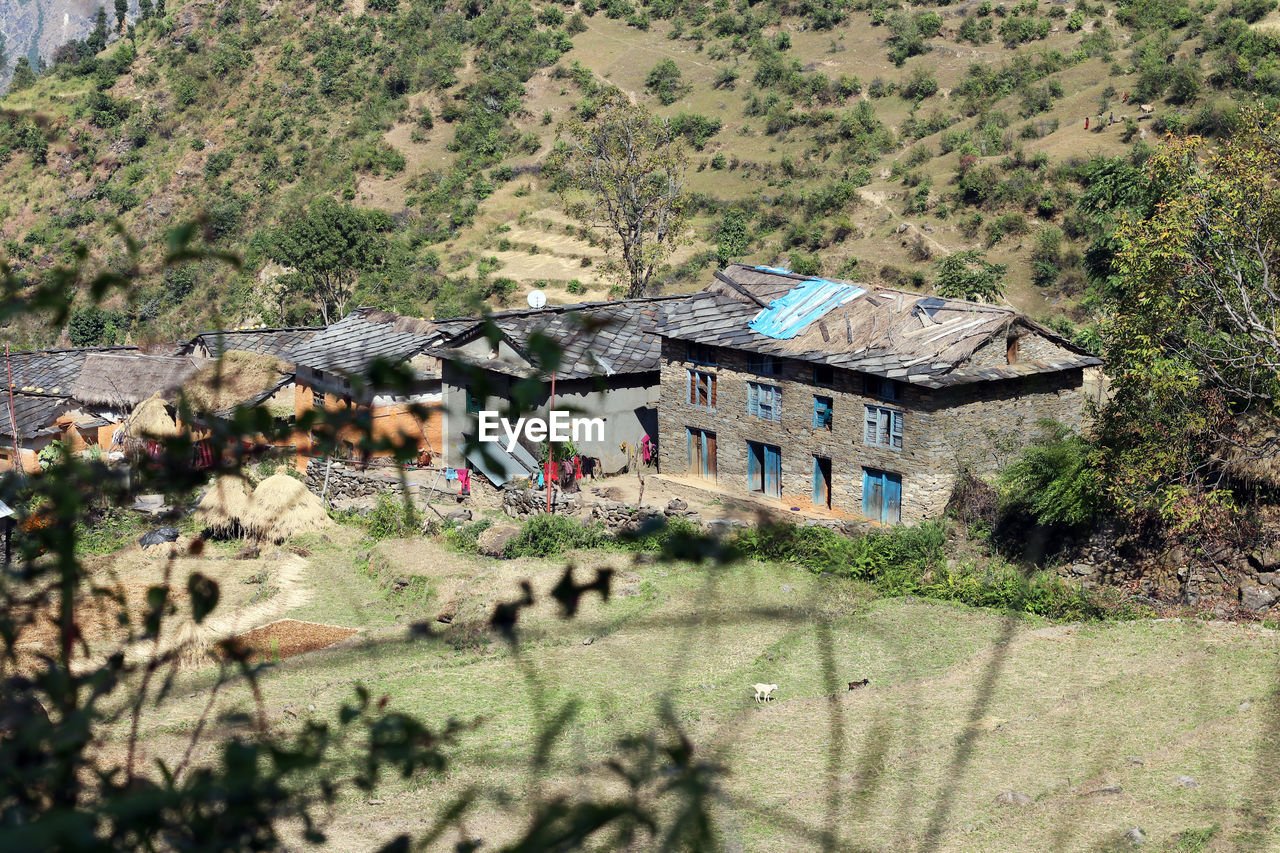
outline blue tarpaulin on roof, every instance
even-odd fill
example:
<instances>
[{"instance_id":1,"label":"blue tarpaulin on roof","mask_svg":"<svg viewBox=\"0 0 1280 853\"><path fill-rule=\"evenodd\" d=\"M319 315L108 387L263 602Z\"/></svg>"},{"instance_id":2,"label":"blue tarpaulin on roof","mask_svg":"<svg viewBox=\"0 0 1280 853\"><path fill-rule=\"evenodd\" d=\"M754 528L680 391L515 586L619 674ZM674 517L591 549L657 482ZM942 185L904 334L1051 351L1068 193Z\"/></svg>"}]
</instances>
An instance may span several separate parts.
<instances>
[{"instance_id":1,"label":"blue tarpaulin on roof","mask_svg":"<svg viewBox=\"0 0 1280 853\"><path fill-rule=\"evenodd\" d=\"M836 308L865 293L864 289L848 283L834 282L823 279L810 279L799 284L783 296L772 301L768 308L762 309L748 325L753 331L774 339L792 339L811 324Z\"/></svg>"}]
</instances>

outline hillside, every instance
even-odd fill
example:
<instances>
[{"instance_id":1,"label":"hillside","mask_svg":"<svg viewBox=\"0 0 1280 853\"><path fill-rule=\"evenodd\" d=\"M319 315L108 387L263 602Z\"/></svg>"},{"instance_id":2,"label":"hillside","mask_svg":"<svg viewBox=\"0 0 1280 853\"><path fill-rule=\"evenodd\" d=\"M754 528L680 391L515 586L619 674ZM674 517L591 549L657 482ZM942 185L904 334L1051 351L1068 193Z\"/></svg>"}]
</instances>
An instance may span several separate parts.
<instances>
[{"instance_id":1,"label":"hillside","mask_svg":"<svg viewBox=\"0 0 1280 853\"><path fill-rule=\"evenodd\" d=\"M419 0L355 0L316 3L177 1L98 53L76 42L45 75L0 100L9 117L0 129L0 257L31 279L85 248L108 266L130 263L113 221L142 242L146 270L166 229L201 213L210 243L245 258L241 271L213 261L153 274L132 300L114 295L101 313L81 305L70 325L71 342L170 340L210 326L315 321L316 305L282 294L270 251L275 227L323 194L388 215L377 219L389 242L380 266L361 275L354 301L425 316L464 312L473 298L508 304L533 286L547 288L553 303L606 296L601 240L573 224L537 172L563 118L589 105L600 84L613 84L678 122L690 144L693 228L664 278L669 291L695 288L720 254L815 272L926 287L937 259L971 248L1008 267L1009 302L1038 316L1089 323L1088 279L1106 275L1105 242L1113 210L1126 199L1113 185L1138 183L1131 168L1164 133L1229 133L1238 101L1272 103L1280 93L1275 0L1190 4L1184 0L940 5L859 2L718 4L584 0L576 6L518 0L461 5ZM17 346L49 342L35 323L6 331Z\"/></svg>"}]
</instances>

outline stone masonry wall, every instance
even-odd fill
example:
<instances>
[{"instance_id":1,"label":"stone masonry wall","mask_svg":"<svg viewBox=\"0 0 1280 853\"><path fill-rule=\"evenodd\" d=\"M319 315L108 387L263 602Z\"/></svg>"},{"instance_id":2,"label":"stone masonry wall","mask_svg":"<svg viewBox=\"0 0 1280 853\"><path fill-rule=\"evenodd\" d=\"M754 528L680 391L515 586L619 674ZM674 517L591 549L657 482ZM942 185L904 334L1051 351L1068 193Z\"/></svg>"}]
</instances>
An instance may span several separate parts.
<instances>
[{"instance_id":1,"label":"stone masonry wall","mask_svg":"<svg viewBox=\"0 0 1280 853\"><path fill-rule=\"evenodd\" d=\"M1044 377L976 384L935 392L898 382L897 400L882 401L864 394L862 374L836 369L832 389L814 385L812 364L782 359L778 375L766 378L748 371L746 353L720 349L714 369L687 363L684 341L664 340L660 412L660 468L665 474L690 475L686 427L700 428L717 433L717 484L728 491L748 491L748 440L781 447L781 505L812 506L813 456L832 459L832 509L852 517L861 517L863 467L899 474L902 478L902 522L914 523L941 515L958 471L966 464L985 474L994 470L1033 434L1036 421L1049 416L1077 428L1082 419L1081 373L1079 369ZM904 412L903 447L899 450L863 444L864 405L880 405ZM782 387L781 423L747 415L747 385L751 380ZM717 406L711 411L688 405L687 372L690 367L717 374ZM814 394L833 398L833 429L813 427Z\"/></svg>"}]
</instances>

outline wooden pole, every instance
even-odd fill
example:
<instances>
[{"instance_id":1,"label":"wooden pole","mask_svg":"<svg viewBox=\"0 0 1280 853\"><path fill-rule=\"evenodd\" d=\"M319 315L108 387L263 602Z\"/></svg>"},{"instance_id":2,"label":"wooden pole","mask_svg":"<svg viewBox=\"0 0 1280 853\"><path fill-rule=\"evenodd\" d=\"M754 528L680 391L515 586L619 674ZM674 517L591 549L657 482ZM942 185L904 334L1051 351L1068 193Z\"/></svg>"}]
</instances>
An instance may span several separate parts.
<instances>
[{"instance_id":1,"label":"wooden pole","mask_svg":"<svg viewBox=\"0 0 1280 853\"><path fill-rule=\"evenodd\" d=\"M13 468L20 477L24 472L21 454L14 404L13 384L9 343L5 342L5 353L10 417L14 451L14 459Z\"/></svg>"},{"instance_id":2,"label":"wooden pole","mask_svg":"<svg viewBox=\"0 0 1280 853\"><path fill-rule=\"evenodd\" d=\"M552 504L552 480L551 473L554 462L554 446L548 434L548 459L546 464L544 473L546 480L546 512L550 515ZM550 402L548 411L549 415L554 411L555 395L556 373L552 372L551 385Z\"/></svg>"}]
</instances>

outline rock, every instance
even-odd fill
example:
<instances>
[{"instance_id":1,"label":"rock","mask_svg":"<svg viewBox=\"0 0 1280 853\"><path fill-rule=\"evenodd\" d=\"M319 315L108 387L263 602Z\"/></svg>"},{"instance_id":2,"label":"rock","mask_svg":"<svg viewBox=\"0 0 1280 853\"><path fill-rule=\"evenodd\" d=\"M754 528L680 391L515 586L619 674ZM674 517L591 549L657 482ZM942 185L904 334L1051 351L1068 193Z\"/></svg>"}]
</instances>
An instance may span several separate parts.
<instances>
[{"instance_id":1,"label":"rock","mask_svg":"<svg viewBox=\"0 0 1280 853\"><path fill-rule=\"evenodd\" d=\"M1070 570L1073 575L1080 576L1087 576L1092 574L1096 571L1095 567L1086 563L1077 563L1072 565Z\"/></svg>"},{"instance_id":2,"label":"rock","mask_svg":"<svg viewBox=\"0 0 1280 853\"><path fill-rule=\"evenodd\" d=\"M1247 555L1248 562L1257 570L1264 571L1280 569L1280 547L1257 548Z\"/></svg>"},{"instance_id":3,"label":"rock","mask_svg":"<svg viewBox=\"0 0 1280 853\"><path fill-rule=\"evenodd\" d=\"M583 641L583 645L585 646L593 644L595 638L588 636Z\"/></svg>"},{"instance_id":4,"label":"rock","mask_svg":"<svg viewBox=\"0 0 1280 853\"><path fill-rule=\"evenodd\" d=\"M480 554L491 557L502 557L507 543L518 537L521 531L518 527L507 525L495 525L482 532L477 539L477 549Z\"/></svg>"},{"instance_id":5,"label":"rock","mask_svg":"<svg viewBox=\"0 0 1280 853\"><path fill-rule=\"evenodd\" d=\"M1185 775L1180 775L1174 779L1174 784L1177 786L1192 789L1198 788L1198 782L1192 777Z\"/></svg>"},{"instance_id":6,"label":"rock","mask_svg":"<svg viewBox=\"0 0 1280 853\"><path fill-rule=\"evenodd\" d=\"M1009 790L996 796L994 801L997 806L1024 806L1032 803L1032 798L1020 792Z\"/></svg>"},{"instance_id":7,"label":"rock","mask_svg":"<svg viewBox=\"0 0 1280 853\"><path fill-rule=\"evenodd\" d=\"M789 593L793 591L793 586L790 584L784 584L780 586L783 593Z\"/></svg>"},{"instance_id":8,"label":"rock","mask_svg":"<svg viewBox=\"0 0 1280 853\"><path fill-rule=\"evenodd\" d=\"M1276 581L1277 576L1277 572L1269 572L1261 571L1257 573L1257 580L1259 584L1266 585L1270 585L1274 586Z\"/></svg>"},{"instance_id":9,"label":"rock","mask_svg":"<svg viewBox=\"0 0 1280 853\"><path fill-rule=\"evenodd\" d=\"M1242 712L1246 712L1250 710L1253 704L1247 700L1242 702L1238 706L1238 710Z\"/></svg>"},{"instance_id":10,"label":"rock","mask_svg":"<svg viewBox=\"0 0 1280 853\"><path fill-rule=\"evenodd\" d=\"M688 507L688 503L679 498L673 498L668 502L667 507L668 510L677 511L685 511Z\"/></svg>"},{"instance_id":11,"label":"rock","mask_svg":"<svg viewBox=\"0 0 1280 853\"><path fill-rule=\"evenodd\" d=\"M1254 612L1264 610L1271 606L1277 600L1277 591L1273 588L1246 581L1241 584L1239 591L1240 604L1243 609Z\"/></svg>"},{"instance_id":12,"label":"rock","mask_svg":"<svg viewBox=\"0 0 1280 853\"><path fill-rule=\"evenodd\" d=\"M156 545L173 542L177 540L180 534L176 527L168 526L163 526L154 529L144 535L139 539L139 543L142 547L147 548Z\"/></svg>"},{"instance_id":13,"label":"rock","mask_svg":"<svg viewBox=\"0 0 1280 853\"><path fill-rule=\"evenodd\" d=\"M383 805L385 801L381 799L371 799L367 801L367 805L376 806Z\"/></svg>"},{"instance_id":14,"label":"rock","mask_svg":"<svg viewBox=\"0 0 1280 853\"><path fill-rule=\"evenodd\" d=\"M1132 846L1139 846L1145 843L1146 837L1142 829L1138 827L1133 827L1124 834L1124 840Z\"/></svg>"},{"instance_id":15,"label":"rock","mask_svg":"<svg viewBox=\"0 0 1280 853\"><path fill-rule=\"evenodd\" d=\"M246 560L257 559L260 554L260 550L256 544L250 543L242 547L235 555L235 559L240 560Z\"/></svg>"},{"instance_id":16,"label":"rock","mask_svg":"<svg viewBox=\"0 0 1280 853\"><path fill-rule=\"evenodd\" d=\"M1111 785L1098 788L1088 792L1085 796L1108 796L1121 794L1123 790L1121 786L1115 785Z\"/></svg>"},{"instance_id":17,"label":"rock","mask_svg":"<svg viewBox=\"0 0 1280 853\"><path fill-rule=\"evenodd\" d=\"M1138 757L1129 757L1127 764L1134 766L1144 766L1145 762L1142 758Z\"/></svg>"},{"instance_id":18,"label":"rock","mask_svg":"<svg viewBox=\"0 0 1280 853\"><path fill-rule=\"evenodd\" d=\"M463 509L454 510L446 514L445 518L454 521L468 522L472 520L472 513L470 509L463 508Z\"/></svg>"}]
</instances>

